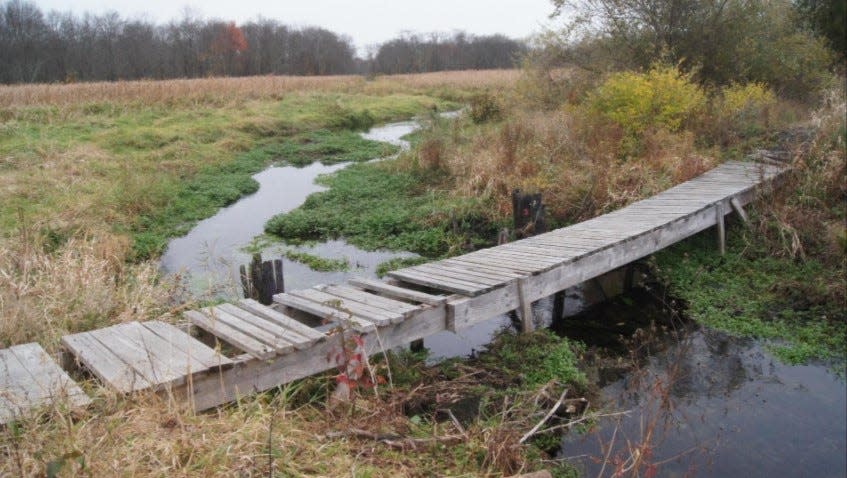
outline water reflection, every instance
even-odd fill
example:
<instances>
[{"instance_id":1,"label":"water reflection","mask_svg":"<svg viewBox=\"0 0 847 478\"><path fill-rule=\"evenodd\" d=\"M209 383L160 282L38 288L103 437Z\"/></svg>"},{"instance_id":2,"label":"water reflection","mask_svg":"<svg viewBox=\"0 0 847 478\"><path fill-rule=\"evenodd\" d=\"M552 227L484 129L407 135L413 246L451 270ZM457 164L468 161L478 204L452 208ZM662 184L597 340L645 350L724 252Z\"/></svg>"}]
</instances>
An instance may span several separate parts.
<instances>
[{"instance_id":1,"label":"water reflection","mask_svg":"<svg viewBox=\"0 0 847 478\"><path fill-rule=\"evenodd\" d=\"M820 364L793 366L780 363L753 340L736 338L713 330L695 330L677 342L649 358L643 368L611 383L601 391L611 409L632 410L628 417L601 419L595 430L583 436L573 434L565 437L560 454L564 457L582 456L573 460L587 476L598 476L607 452L610 458L603 475L612 476L614 459L623 460L630 457L637 443L648 443L651 456L647 462L664 462L658 468L660 476L792 476L843 477L847 471L845 428L847 423L847 395L844 382ZM608 447L614 434L616 438L610 453Z\"/></svg>"}]
</instances>

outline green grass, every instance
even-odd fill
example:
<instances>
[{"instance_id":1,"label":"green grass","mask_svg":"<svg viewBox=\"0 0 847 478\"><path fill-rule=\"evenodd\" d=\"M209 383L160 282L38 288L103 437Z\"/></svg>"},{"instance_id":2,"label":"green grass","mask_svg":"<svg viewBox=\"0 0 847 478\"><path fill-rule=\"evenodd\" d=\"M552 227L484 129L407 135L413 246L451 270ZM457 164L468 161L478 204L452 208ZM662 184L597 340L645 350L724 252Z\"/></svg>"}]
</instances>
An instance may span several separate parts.
<instances>
[{"instance_id":1,"label":"green grass","mask_svg":"<svg viewBox=\"0 0 847 478\"><path fill-rule=\"evenodd\" d=\"M299 134L282 142L279 149L280 158L289 164L297 166L304 166L317 161L323 164L332 164L346 162L359 162L387 156L397 152L399 148L385 143L363 140L357 132L348 130L336 131L322 129L315 131Z\"/></svg>"},{"instance_id":2,"label":"green grass","mask_svg":"<svg viewBox=\"0 0 847 478\"><path fill-rule=\"evenodd\" d=\"M179 104L104 103L58 107L22 107L0 111L4 121L0 130L0 179L11 186L0 191L0 231L7 235L18 229L21 222L42 224L63 234L78 228L109 226L114 233L129 233L135 237L134 257L139 260L159 254L168 238L184 233L195 222L257 188L249 176L288 155L293 164L303 164L318 158L327 162L359 161L392 151L381 144L362 141L354 131L379 123L406 118L427 111L456 108L454 103L429 96L412 94L301 93L287 95L280 100L271 99Z\"/></svg>"},{"instance_id":3,"label":"green grass","mask_svg":"<svg viewBox=\"0 0 847 478\"><path fill-rule=\"evenodd\" d=\"M344 271L349 270L350 264L348 259L330 259L324 258L304 252L290 250L285 252L285 257L293 261L301 263L306 265L313 270L322 272L339 271Z\"/></svg>"},{"instance_id":4,"label":"green grass","mask_svg":"<svg viewBox=\"0 0 847 478\"><path fill-rule=\"evenodd\" d=\"M266 225L266 231L288 240L323 240L342 236L349 242L365 250L387 249L408 251L432 258L460 252L468 241L489 242L495 239L497 228L488 223L483 214L485 205L477 200L448 198L438 190L438 184L446 178L415 172L397 170L389 163L356 164L330 175L319 178L318 182L328 187L327 191L312 194L299 209L273 217Z\"/></svg>"},{"instance_id":5,"label":"green grass","mask_svg":"<svg viewBox=\"0 0 847 478\"><path fill-rule=\"evenodd\" d=\"M767 339L771 350L782 360L794 364L816 359L843 361L847 355L847 321L843 300L844 281L843 270L834 264L823 264L811 258L802 261L770 255L752 234L748 234L739 228L730 228L727 253L723 258L717 254L712 235L701 235L657 254L658 271L668 284L671 293L685 302L690 316L701 324L737 335Z\"/></svg>"},{"instance_id":6,"label":"green grass","mask_svg":"<svg viewBox=\"0 0 847 478\"><path fill-rule=\"evenodd\" d=\"M580 344L558 336L548 329L540 329L528 334L500 333L488 347L488 351L479 357L482 362L494 367L498 367L506 373L511 374L518 378L521 389L534 390L552 380L583 389L587 386L587 379L578 366L578 357L584 347Z\"/></svg>"}]
</instances>

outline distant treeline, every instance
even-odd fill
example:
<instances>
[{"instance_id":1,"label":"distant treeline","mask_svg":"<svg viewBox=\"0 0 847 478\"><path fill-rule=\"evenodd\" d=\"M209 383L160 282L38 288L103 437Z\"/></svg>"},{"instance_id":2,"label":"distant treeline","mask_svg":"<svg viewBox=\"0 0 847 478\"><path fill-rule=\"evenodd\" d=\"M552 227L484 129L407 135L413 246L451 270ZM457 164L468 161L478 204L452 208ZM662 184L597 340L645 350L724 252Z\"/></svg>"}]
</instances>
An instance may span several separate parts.
<instances>
[{"instance_id":1,"label":"distant treeline","mask_svg":"<svg viewBox=\"0 0 847 478\"><path fill-rule=\"evenodd\" d=\"M512 67L522 54L526 53L526 44L501 35L473 36L460 32L447 36L437 34L421 35L405 35L382 44L371 61L371 67L374 72L391 74L466 69L491 69Z\"/></svg>"},{"instance_id":2,"label":"distant treeline","mask_svg":"<svg viewBox=\"0 0 847 478\"><path fill-rule=\"evenodd\" d=\"M317 27L292 28L273 20L260 19L239 25L229 22L201 19L186 13L182 19L161 25L144 20L123 18L116 13L75 15L68 12L43 12L34 4L19 0L0 2L0 83L10 83L185 78L219 75L228 76L275 74L298 75L320 75L362 73L405 73L459 69L510 68L525 48L523 43L499 35L478 37L459 33L448 36L433 34L427 36L405 35L382 45L367 59L357 58L351 38Z\"/></svg>"}]
</instances>

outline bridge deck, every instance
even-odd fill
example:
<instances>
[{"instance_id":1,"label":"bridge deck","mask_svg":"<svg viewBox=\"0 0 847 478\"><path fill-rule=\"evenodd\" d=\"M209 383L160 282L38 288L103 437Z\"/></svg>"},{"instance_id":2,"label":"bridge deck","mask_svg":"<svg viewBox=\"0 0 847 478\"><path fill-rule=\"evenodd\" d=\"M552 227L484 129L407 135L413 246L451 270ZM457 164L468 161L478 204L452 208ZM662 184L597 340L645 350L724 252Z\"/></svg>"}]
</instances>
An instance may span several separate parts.
<instances>
[{"instance_id":1,"label":"bridge deck","mask_svg":"<svg viewBox=\"0 0 847 478\"><path fill-rule=\"evenodd\" d=\"M511 243L436 262L390 272L389 276L405 282L474 297L507 285L517 280L542 273L589 255L595 254L631 239L671 225L675 222L716 206L727 199L747 193L764 180L770 179L781 171L779 167L753 163L728 162L696 178L651 197L615 211L578 224ZM724 214L731 212L728 206Z\"/></svg>"},{"instance_id":2,"label":"bridge deck","mask_svg":"<svg viewBox=\"0 0 847 478\"><path fill-rule=\"evenodd\" d=\"M630 263L717 224L722 233L724 217L734 210L743 215L743 206L752 200L756 188L783 173L786 169L770 164L728 162L702 175L652 197L591 220L501 246L391 272L389 282L357 278L344 285L328 285L276 295L274 309L246 300L185 313L195 328L206 332L206 344L166 324L157 322L123 324L62 338L64 346L101 381L122 393L166 388L175 395L184 397L200 410L339 366L336 358L344 355L350 333L359 334L369 355L447 330L457 330L512 310L522 310L526 326L530 321L530 303ZM11 381L0 372L0 417L13 414L2 396L21 387L20 381ZM26 374L17 371L4 375L22 377ZM85 400L73 389L81 405ZM221 353L228 346L228 356Z\"/></svg>"}]
</instances>

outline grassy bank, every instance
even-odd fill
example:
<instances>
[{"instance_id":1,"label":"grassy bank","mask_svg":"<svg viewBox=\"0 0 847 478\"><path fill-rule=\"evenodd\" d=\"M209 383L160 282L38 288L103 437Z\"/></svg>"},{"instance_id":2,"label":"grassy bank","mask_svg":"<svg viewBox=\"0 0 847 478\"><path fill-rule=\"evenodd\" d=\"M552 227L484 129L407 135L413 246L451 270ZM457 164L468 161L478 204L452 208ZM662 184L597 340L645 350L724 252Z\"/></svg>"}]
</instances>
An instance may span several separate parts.
<instances>
[{"instance_id":1,"label":"grassy bank","mask_svg":"<svg viewBox=\"0 0 847 478\"><path fill-rule=\"evenodd\" d=\"M656 260L660 274L666 282L672 295L682 300L685 313L701 324L737 335L769 340L771 350L784 362L796 364L815 359L832 360L842 365L847 357L847 317L844 305L845 278L843 268L822 263L814 258L800 261L772 256L760 239L737 227L730 230L727 254L723 258L717 255L713 237L698 237L659 254Z\"/></svg>"},{"instance_id":2,"label":"grassy bank","mask_svg":"<svg viewBox=\"0 0 847 478\"><path fill-rule=\"evenodd\" d=\"M471 198L458 198L443 194L452 182L450 178L434 172L399 170L396 163L379 163L354 165L330 175L319 178L318 182L330 189L310 196L301 207L289 213L279 215L271 219L266 226L267 232L278 235L290 241L336 238L342 236L349 242L366 250L384 248L414 252L430 258L461 252L472 243L490 243L496 236L496 228L487 221L482 213L487 207L486 202Z\"/></svg>"}]
</instances>

